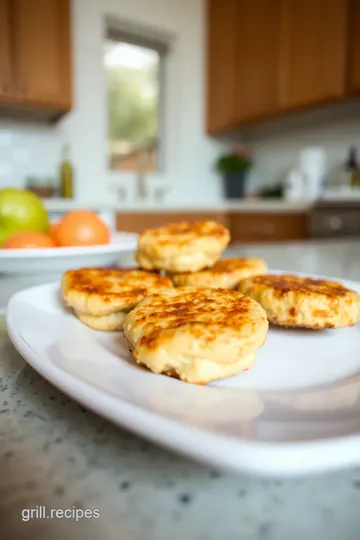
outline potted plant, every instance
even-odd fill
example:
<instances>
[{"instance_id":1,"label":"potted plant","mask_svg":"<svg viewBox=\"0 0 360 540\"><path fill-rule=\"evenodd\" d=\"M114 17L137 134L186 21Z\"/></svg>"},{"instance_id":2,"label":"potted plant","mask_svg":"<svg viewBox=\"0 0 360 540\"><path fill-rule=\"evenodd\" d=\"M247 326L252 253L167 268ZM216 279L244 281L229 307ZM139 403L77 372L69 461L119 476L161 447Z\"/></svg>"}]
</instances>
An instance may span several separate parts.
<instances>
[{"instance_id":1,"label":"potted plant","mask_svg":"<svg viewBox=\"0 0 360 540\"><path fill-rule=\"evenodd\" d=\"M222 175L224 182L224 189L226 198L232 199L243 198L245 194L246 175L252 166L252 160L250 152L248 149L240 145L235 145L227 153L220 156L216 162L216 170Z\"/></svg>"}]
</instances>

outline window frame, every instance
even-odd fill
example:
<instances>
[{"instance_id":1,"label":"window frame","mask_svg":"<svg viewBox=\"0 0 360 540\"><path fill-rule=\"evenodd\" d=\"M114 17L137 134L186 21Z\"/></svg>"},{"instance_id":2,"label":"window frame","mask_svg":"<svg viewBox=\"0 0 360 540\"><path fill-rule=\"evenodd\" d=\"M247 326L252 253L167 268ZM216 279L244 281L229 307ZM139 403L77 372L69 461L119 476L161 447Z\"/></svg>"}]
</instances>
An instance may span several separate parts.
<instances>
[{"instance_id":1,"label":"window frame","mask_svg":"<svg viewBox=\"0 0 360 540\"><path fill-rule=\"evenodd\" d=\"M161 174L165 172L166 168L166 141L165 131L167 112L166 86L167 60L170 52L171 44L171 36L140 25L134 25L134 23L107 16L105 19L105 29L103 41L108 40L121 43L125 43L153 50L159 54L159 78L158 82L159 86L157 114L158 119L157 150L157 166L154 172L145 174ZM118 170L116 171L127 175L130 171L125 171ZM114 173L115 169L110 168L108 159L108 170ZM107 127L107 141L109 141L109 132ZM134 170L133 173L137 174L140 172Z\"/></svg>"}]
</instances>

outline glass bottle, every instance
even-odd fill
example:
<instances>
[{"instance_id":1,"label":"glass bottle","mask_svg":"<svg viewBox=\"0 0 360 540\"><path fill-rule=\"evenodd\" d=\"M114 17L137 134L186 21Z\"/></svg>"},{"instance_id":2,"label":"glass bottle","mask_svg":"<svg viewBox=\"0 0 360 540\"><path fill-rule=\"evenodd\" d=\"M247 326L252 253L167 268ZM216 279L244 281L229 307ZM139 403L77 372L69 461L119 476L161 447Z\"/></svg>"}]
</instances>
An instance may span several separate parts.
<instances>
[{"instance_id":1,"label":"glass bottle","mask_svg":"<svg viewBox=\"0 0 360 540\"><path fill-rule=\"evenodd\" d=\"M64 145L63 150L63 158L60 167L60 179L61 197L69 199L73 197L73 169L72 165L70 161L69 153L69 145Z\"/></svg>"},{"instance_id":2,"label":"glass bottle","mask_svg":"<svg viewBox=\"0 0 360 540\"><path fill-rule=\"evenodd\" d=\"M347 173L348 177L348 184L351 188L355 188L360 186L360 169L357 158L357 153L355 147L351 147L349 152L349 156L345 165L345 169Z\"/></svg>"}]
</instances>

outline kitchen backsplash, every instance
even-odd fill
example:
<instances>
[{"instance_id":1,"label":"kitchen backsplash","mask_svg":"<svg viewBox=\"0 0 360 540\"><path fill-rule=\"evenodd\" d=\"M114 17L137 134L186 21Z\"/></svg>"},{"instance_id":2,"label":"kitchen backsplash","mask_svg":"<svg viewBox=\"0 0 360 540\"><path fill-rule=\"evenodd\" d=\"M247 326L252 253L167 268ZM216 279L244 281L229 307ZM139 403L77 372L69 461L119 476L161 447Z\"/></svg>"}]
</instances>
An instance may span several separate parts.
<instances>
[{"instance_id":1,"label":"kitchen backsplash","mask_svg":"<svg viewBox=\"0 0 360 540\"><path fill-rule=\"evenodd\" d=\"M18 187L24 187L27 177L52 178L56 180L57 171L61 157L61 150L64 139L60 126L56 127L50 126L42 126L33 124L0 122L0 187L5 187L9 186Z\"/></svg>"},{"instance_id":2,"label":"kitchen backsplash","mask_svg":"<svg viewBox=\"0 0 360 540\"><path fill-rule=\"evenodd\" d=\"M336 183L338 169L347 157L349 148L353 145L358 148L360 156L360 104L353 104L341 113L342 109L336 108L323 112L308 113L292 118L288 118L250 129L241 135L241 139L251 146L255 160L255 165L248 182L248 191L283 180L288 170L296 164L300 149L309 146L321 146L326 148L330 183ZM56 126L50 126L0 121L0 188L5 186L24 187L27 177L50 178L56 179L59 164L61 160L62 143L66 142L65 128L60 124ZM128 187L123 184L130 195L134 188L133 181Z\"/></svg>"},{"instance_id":3,"label":"kitchen backsplash","mask_svg":"<svg viewBox=\"0 0 360 540\"><path fill-rule=\"evenodd\" d=\"M339 169L348 156L349 147L353 145L357 148L360 156L360 103L353 103L342 107L334 106L323 110L299 114L294 116L265 124L260 127L254 128L244 133L245 142L250 145L254 153L255 165L248 182L249 191L283 180L290 168L296 165L299 153L304 147L315 146L320 146L325 149L327 158L328 181L331 185L337 182Z\"/></svg>"}]
</instances>

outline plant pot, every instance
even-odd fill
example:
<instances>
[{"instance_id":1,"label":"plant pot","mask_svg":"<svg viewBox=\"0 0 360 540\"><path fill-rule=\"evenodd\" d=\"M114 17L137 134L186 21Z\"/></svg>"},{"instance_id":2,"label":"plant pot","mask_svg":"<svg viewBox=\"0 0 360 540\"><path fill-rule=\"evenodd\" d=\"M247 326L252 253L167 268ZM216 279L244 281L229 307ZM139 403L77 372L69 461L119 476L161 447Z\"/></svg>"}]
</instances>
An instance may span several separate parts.
<instances>
[{"instance_id":1,"label":"plant pot","mask_svg":"<svg viewBox=\"0 0 360 540\"><path fill-rule=\"evenodd\" d=\"M30 185L26 188L30 191L42 198L50 198L54 196L55 194L55 188L50 186L34 186Z\"/></svg>"},{"instance_id":2,"label":"plant pot","mask_svg":"<svg viewBox=\"0 0 360 540\"><path fill-rule=\"evenodd\" d=\"M227 199L239 199L244 198L245 194L246 180L246 171L239 171L237 172L228 173L224 175L224 194Z\"/></svg>"}]
</instances>

